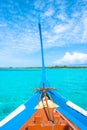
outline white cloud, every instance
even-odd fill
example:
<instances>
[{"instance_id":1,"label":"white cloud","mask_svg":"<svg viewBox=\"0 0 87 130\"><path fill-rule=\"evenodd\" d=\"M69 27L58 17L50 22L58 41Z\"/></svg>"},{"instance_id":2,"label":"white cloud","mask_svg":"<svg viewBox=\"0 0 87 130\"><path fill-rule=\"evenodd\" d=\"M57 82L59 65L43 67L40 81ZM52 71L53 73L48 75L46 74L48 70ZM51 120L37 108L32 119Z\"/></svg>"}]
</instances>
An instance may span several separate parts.
<instances>
[{"instance_id":1,"label":"white cloud","mask_svg":"<svg viewBox=\"0 0 87 130\"><path fill-rule=\"evenodd\" d=\"M81 13L76 11L76 13L75 11L72 15L72 17L78 18L76 17L80 17Z\"/></svg>"},{"instance_id":2,"label":"white cloud","mask_svg":"<svg viewBox=\"0 0 87 130\"><path fill-rule=\"evenodd\" d=\"M61 33L67 30L69 27L66 23L66 25L63 25L59 24L61 25L56 25L54 28L54 32L57 33Z\"/></svg>"},{"instance_id":3,"label":"white cloud","mask_svg":"<svg viewBox=\"0 0 87 130\"><path fill-rule=\"evenodd\" d=\"M48 16L48 17L53 15L54 14L54 10L51 8L49 8L44 14L44 16Z\"/></svg>"},{"instance_id":4,"label":"white cloud","mask_svg":"<svg viewBox=\"0 0 87 130\"><path fill-rule=\"evenodd\" d=\"M82 20L83 28L83 32L81 42L83 42L87 43L87 11L84 11L83 14Z\"/></svg>"},{"instance_id":5,"label":"white cloud","mask_svg":"<svg viewBox=\"0 0 87 130\"><path fill-rule=\"evenodd\" d=\"M46 3L42 0L39 0L35 1L34 5L35 9L43 10L42 9L44 8L45 4Z\"/></svg>"},{"instance_id":6,"label":"white cloud","mask_svg":"<svg viewBox=\"0 0 87 130\"><path fill-rule=\"evenodd\" d=\"M65 21L67 19L65 15L66 14L59 14L58 13L57 18L63 21Z\"/></svg>"},{"instance_id":7,"label":"white cloud","mask_svg":"<svg viewBox=\"0 0 87 130\"><path fill-rule=\"evenodd\" d=\"M60 64L58 65L62 64L64 65L73 64L87 64L87 54L78 52L74 52L71 54L70 52L66 52L64 56L62 58L55 61L55 64Z\"/></svg>"},{"instance_id":8,"label":"white cloud","mask_svg":"<svg viewBox=\"0 0 87 130\"><path fill-rule=\"evenodd\" d=\"M57 19L59 19L63 21L60 23L55 24L53 31L54 31L55 35L60 35L60 39L58 40L58 44L59 42L61 43L65 43L60 45L68 44L72 44L79 43L79 44L86 43L87 45L87 13L84 9L83 12L79 13L72 14L72 18L68 18L66 15L66 14L57 15Z\"/></svg>"},{"instance_id":9,"label":"white cloud","mask_svg":"<svg viewBox=\"0 0 87 130\"><path fill-rule=\"evenodd\" d=\"M8 25L5 23L0 23L0 27L6 27Z\"/></svg>"}]
</instances>

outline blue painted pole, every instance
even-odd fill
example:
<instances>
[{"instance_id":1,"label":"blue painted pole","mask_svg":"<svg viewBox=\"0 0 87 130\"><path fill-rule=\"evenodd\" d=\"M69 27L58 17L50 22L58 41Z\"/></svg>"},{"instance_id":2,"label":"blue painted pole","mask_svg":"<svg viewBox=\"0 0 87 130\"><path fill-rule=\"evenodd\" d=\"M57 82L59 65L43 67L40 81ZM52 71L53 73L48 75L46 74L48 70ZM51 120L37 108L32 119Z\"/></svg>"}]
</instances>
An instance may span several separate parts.
<instances>
[{"instance_id":1,"label":"blue painted pole","mask_svg":"<svg viewBox=\"0 0 87 130\"><path fill-rule=\"evenodd\" d=\"M39 25L39 30L40 38L41 50L42 62L42 80L41 87L46 87L46 74L45 69L44 56L43 45L42 38L42 34L40 21L39 20L38 27Z\"/></svg>"}]
</instances>

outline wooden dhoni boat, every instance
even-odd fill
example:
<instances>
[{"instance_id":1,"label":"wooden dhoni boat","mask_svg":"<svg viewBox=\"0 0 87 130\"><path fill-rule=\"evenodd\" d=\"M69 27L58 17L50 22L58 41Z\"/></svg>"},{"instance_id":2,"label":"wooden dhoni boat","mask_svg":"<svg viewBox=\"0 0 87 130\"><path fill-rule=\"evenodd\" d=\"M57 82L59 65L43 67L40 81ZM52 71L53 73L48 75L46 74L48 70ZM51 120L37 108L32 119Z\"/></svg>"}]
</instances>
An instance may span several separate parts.
<instances>
[{"instance_id":1,"label":"wooden dhoni boat","mask_svg":"<svg viewBox=\"0 0 87 130\"><path fill-rule=\"evenodd\" d=\"M64 98L57 92L55 88L51 88L46 78L46 75L44 63L44 57L42 40L41 25L39 22L40 41L41 43L42 65L42 79L39 88L36 88L36 90L32 97L24 104L23 104L20 106L14 111L4 119L1 121L0 122L0 130L87 130L87 111L86 111L70 101L69 101Z\"/></svg>"}]
</instances>

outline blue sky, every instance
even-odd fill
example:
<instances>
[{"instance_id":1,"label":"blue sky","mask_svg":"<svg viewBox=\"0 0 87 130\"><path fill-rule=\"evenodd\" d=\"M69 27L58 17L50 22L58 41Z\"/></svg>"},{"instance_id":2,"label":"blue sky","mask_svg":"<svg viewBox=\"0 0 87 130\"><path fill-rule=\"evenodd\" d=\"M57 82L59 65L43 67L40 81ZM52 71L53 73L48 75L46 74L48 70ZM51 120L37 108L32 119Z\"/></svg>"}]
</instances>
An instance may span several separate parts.
<instances>
[{"instance_id":1,"label":"blue sky","mask_svg":"<svg viewBox=\"0 0 87 130\"><path fill-rule=\"evenodd\" d=\"M40 43L39 39L38 22L38 16L40 13L42 29L43 41L45 57L45 62L46 66L57 65L74 65L78 64L83 65L87 65L87 0L0 0L0 67L8 67L12 66L14 67L19 66L23 67L30 66L41 66L41 62Z\"/></svg>"}]
</instances>

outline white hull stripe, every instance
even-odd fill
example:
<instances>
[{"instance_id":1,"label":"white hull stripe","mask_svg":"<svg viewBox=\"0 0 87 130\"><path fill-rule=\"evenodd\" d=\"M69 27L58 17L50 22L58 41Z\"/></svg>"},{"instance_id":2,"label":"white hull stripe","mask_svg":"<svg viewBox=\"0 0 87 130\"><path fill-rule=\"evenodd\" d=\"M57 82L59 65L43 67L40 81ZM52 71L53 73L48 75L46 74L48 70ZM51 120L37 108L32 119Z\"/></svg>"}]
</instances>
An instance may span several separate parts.
<instances>
[{"instance_id":1,"label":"white hull stripe","mask_svg":"<svg viewBox=\"0 0 87 130\"><path fill-rule=\"evenodd\" d=\"M85 116L87 116L87 111L78 106L72 102L71 101L67 101L66 104L70 107L79 112Z\"/></svg>"},{"instance_id":2,"label":"white hull stripe","mask_svg":"<svg viewBox=\"0 0 87 130\"><path fill-rule=\"evenodd\" d=\"M24 110L25 110L26 106L25 108L25 105L22 105L20 106L10 114L5 118L1 121L0 122L0 127L2 127L4 125L16 116Z\"/></svg>"}]
</instances>

